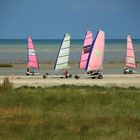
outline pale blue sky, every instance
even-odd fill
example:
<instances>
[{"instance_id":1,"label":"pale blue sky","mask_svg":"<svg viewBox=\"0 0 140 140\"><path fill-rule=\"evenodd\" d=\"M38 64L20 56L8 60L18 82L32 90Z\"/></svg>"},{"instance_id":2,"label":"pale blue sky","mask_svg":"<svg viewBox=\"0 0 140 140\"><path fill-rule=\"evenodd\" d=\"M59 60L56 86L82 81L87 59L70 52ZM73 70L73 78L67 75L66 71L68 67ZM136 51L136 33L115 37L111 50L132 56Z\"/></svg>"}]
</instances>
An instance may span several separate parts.
<instances>
[{"instance_id":1,"label":"pale blue sky","mask_svg":"<svg viewBox=\"0 0 140 140\"><path fill-rule=\"evenodd\" d=\"M33 38L40 39L58 39L62 38L63 34L66 32L70 33L73 39L83 38L87 29L91 30L95 34L99 28L104 30L106 34L106 38L126 38L127 34L130 32L133 38L140 38L140 14L139 16L140 10L140 0L0 0L0 39L21 39L27 38L28 34L32 35Z\"/></svg>"}]
</instances>

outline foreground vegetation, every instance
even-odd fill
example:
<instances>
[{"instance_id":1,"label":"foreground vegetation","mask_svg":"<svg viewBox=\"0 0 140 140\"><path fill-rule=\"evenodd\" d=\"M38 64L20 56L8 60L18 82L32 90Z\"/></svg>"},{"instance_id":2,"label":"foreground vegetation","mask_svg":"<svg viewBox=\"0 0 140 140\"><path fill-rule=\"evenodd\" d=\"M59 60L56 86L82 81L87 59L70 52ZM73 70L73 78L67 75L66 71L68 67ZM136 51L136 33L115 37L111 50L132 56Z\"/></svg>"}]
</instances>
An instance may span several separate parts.
<instances>
[{"instance_id":1,"label":"foreground vegetation","mask_svg":"<svg viewBox=\"0 0 140 140\"><path fill-rule=\"evenodd\" d=\"M17 89L13 89L11 82L10 84L7 78L4 82L0 87L0 139L4 139L8 140L12 139L36 140L40 139L41 140L72 140L86 140L84 139L91 140L136 140L140 139L140 90L133 87L127 88L121 88L115 87L109 88L94 86L95 87L85 86L65 86L41 88L27 87L22 87Z\"/></svg>"},{"instance_id":2,"label":"foreground vegetation","mask_svg":"<svg viewBox=\"0 0 140 140\"><path fill-rule=\"evenodd\" d=\"M7 68L12 67L14 66L11 64L0 64L0 68L3 67L9 67Z\"/></svg>"}]
</instances>

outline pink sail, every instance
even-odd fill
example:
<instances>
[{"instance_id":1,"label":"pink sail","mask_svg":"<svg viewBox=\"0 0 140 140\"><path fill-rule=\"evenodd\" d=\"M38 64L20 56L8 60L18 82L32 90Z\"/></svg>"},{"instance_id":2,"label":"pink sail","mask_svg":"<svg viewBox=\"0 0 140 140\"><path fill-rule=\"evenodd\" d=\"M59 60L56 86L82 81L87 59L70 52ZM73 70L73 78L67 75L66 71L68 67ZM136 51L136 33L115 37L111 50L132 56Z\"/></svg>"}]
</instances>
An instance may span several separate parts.
<instances>
[{"instance_id":1,"label":"pink sail","mask_svg":"<svg viewBox=\"0 0 140 140\"><path fill-rule=\"evenodd\" d=\"M96 37L94 43L93 41L91 52L88 59L87 70L88 71L98 70L102 70L103 68L103 62L104 52L105 36L104 31L99 30Z\"/></svg>"},{"instance_id":2,"label":"pink sail","mask_svg":"<svg viewBox=\"0 0 140 140\"><path fill-rule=\"evenodd\" d=\"M87 62L89 55L90 50L93 40L93 36L91 31L87 31L86 34L85 41L84 39L84 44L82 50L80 62L80 67L81 69L85 69L87 64Z\"/></svg>"},{"instance_id":3,"label":"pink sail","mask_svg":"<svg viewBox=\"0 0 140 140\"><path fill-rule=\"evenodd\" d=\"M136 64L135 56L133 46L132 40L130 35L128 35L127 38L127 47L126 60L126 66L132 68L136 68L137 67Z\"/></svg>"},{"instance_id":4,"label":"pink sail","mask_svg":"<svg viewBox=\"0 0 140 140\"><path fill-rule=\"evenodd\" d=\"M32 41L31 36L29 36L28 39L28 45L27 49L28 61L28 68L40 69L39 68L39 67L37 59L35 52L35 48Z\"/></svg>"}]
</instances>

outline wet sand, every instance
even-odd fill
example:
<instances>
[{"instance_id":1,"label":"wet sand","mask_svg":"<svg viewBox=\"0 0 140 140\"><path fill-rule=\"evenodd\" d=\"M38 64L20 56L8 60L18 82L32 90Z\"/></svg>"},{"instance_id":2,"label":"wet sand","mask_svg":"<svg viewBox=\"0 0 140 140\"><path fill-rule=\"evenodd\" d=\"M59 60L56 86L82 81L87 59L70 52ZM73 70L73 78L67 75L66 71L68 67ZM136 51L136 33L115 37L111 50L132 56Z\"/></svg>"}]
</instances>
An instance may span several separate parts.
<instances>
[{"instance_id":1,"label":"wet sand","mask_svg":"<svg viewBox=\"0 0 140 140\"><path fill-rule=\"evenodd\" d=\"M140 88L140 74L125 75L121 74L105 74L103 79L95 79L83 78L77 79L71 78L67 79L63 78L53 78L43 79L42 76L8 76L8 77L12 83L13 82L14 87L28 86L32 86L36 87L39 86L44 87L53 86L57 86L65 84L68 85L87 85L94 86L92 85L104 86L111 87L111 86L128 87L132 86ZM0 76L0 83L4 82L3 81L3 78L7 76Z\"/></svg>"},{"instance_id":2,"label":"wet sand","mask_svg":"<svg viewBox=\"0 0 140 140\"><path fill-rule=\"evenodd\" d=\"M1 66L0 71L0 76L4 76L17 75L17 76L19 75L24 76L26 73L27 66L24 64L13 64L13 67L9 68L8 67L6 68L7 67L2 68ZM122 74L124 65L124 63L106 63L105 62L104 67L103 73L106 74ZM47 72L50 74L59 73L60 73L60 71L56 72L54 72L54 64L52 63L48 64L40 64L40 72L42 75ZM72 74L84 73L84 70L80 70L79 68L79 64L75 63L71 63L70 65L69 72Z\"/></svg>"}]
</instances>

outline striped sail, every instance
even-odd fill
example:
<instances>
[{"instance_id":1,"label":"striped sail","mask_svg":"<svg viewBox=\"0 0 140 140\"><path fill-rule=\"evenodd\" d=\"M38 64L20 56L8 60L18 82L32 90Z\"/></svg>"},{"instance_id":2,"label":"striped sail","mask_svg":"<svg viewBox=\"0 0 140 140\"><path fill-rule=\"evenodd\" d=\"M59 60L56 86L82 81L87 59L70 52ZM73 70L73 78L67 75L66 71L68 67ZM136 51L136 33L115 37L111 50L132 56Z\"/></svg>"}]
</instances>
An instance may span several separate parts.
<instances>
[{"instance_id":1,"label":"striped sail","mask_svg":"<svg viewBox=\"0 0 140 140\"><path fill-rule=\"evenodd\" d=\"M64 36L64 38L59 50L55 65L54 69L57 70L64 69L68 68L69 55L70 51L70 35L66 33Z\"/></svg>"},{"instance_id":2,"label":"striped sail","mask_svg":"<svg viewBox=\"0 0 140 140\"><path fill-rule=\"evenodd\" d=\"M31 36L29 36L28 39L27 54L28 56L28 68L40 69L39 68L39 67L36 54L35 52L35 48L33 44Z\"/></svg>"},{"instance_id":3,"label":"striped sail","mask_svg":"<svg viewBox=\"0 0 140 140\"><path fill-rule=\"evenodd\" d=\"M136 64L135 56L134 51L132 40L130 35L128 35L127 38L127 46L126 59L126 66L130 67L131 68L136 68L137 67Z\"/></svg>"},{"instance_id":4,"label":"striped sail","mask_svg":"<svg viewBox=\"0 0 140 140\"><path fill-rule=\"evenodd\" d=\"M91 31L87 31L86 34L83 47L82 50L80 62L80 69L85 69L86 67L89 54L93 40L93 36Z\"/></svg>"},{"instance_id":5,"label":"striped sail","mask_svg":"<svg viewBox=\"0 0 140 140\"><path fill-rule=\"evenodd\" d=\"M100 70L104 69L103 68L103 61L104 53L105 39L105 35L104 31L100 30L99 30L96 36L95 40L92 45L91 51L88 59L87 68L86 66L87 70L87 71Z\"/></svg>"}]
</instances>

